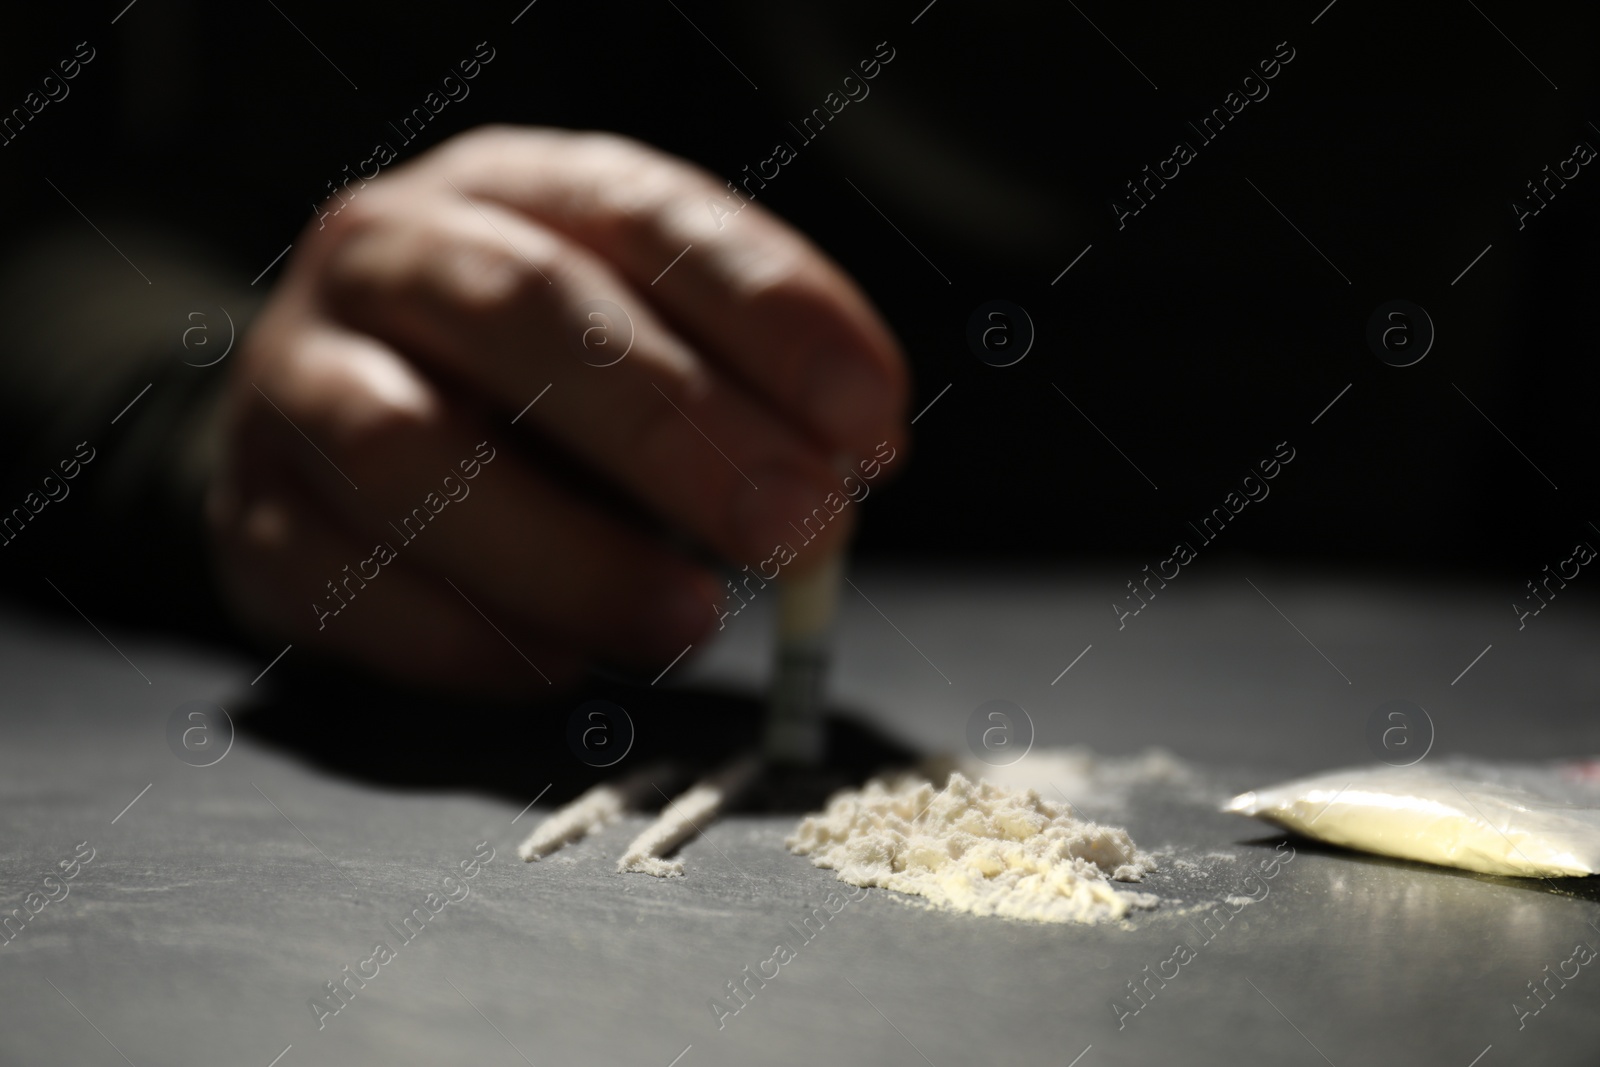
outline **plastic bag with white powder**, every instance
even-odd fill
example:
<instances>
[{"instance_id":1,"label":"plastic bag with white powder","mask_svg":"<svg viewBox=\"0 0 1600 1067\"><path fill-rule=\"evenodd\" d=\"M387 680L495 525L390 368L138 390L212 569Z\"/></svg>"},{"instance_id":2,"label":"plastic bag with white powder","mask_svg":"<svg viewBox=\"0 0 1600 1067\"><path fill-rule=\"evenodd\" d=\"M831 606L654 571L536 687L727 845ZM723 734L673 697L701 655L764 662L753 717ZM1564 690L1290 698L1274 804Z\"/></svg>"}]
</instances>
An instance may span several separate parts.
<instances>
[{"instance_id":1,"label":"plastic bag with white powder","mask_svg":"<svg viewBox=\"0 0 1600 1067\"><path fill-rule=\"evenodd\" d=\"M1258 817L1312 838L1358 850L1491 874L1534 877L1587 876L1600 873L1600 761L1533 765L1503 765L1461 758L1403 767L1382 765L1329 772L1238 795L1222 810Z\"/></svg>"}]
</instances>

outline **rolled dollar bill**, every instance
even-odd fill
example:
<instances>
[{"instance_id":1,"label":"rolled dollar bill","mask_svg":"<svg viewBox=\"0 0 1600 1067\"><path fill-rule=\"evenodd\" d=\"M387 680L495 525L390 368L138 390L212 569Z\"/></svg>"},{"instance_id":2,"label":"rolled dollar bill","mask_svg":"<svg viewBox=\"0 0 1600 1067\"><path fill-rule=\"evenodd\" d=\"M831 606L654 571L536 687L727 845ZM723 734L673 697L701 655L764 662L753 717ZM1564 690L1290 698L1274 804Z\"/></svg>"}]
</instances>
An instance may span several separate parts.
<instances>
[{"instance_id":1,"label":"rolled dollar bill","mask_svg":"<svg viewBox=\"0 0 1600 1067\"><path fill-rule=\"evenodd\" d=\"M844 565L842 552L797 575L784 577L779 584L778 620L772 681L764 737L764 755L772 763L796 766L815 766L823 761L825 743L823 716L826 678L833 626Z\"/></svg>"}]
</instances>

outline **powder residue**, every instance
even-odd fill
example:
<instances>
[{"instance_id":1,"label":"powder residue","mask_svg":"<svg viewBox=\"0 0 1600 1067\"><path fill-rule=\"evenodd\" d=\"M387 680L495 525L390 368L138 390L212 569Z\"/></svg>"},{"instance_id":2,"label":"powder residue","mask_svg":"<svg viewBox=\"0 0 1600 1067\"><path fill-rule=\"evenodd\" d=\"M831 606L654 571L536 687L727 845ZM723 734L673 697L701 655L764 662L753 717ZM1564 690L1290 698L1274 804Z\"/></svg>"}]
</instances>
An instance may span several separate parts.
<instances>
[{"instance_id":1,"label":"powder residue","mask_svg":"<svg viewBox=\"0 0 1600 1067\"><path fill-rule=\"evenodd\" d=\"M604 783L592 788L542 821L519 847L518 852L521 858L529 862L539 859L570 843L597 832L620 819L626 804L626 798L621 790Z\"/></svg>"},{"instance_id":2,"label":"powder residue","mask_svg":"<svg viewBox=\"0 0 1600 1067\"><path fill-rule=\"evenodd\" d=\"M695 833L699 822L708 821L718 815L723 799L722 791L711 785L703 783L695 786L668 804L654 821L632 841L617 864L618 873L642 873L660 877L679 877L685 873L682 860L661 858Z\"/></svg>"},{"instance_id":3,"label":"powder residue","mask_svg":"<svg viewBox=\"0 0 1600 1067\"><path fill-rule=\"evenodd\" d=\"M1210 798L1194 768L1161 747L1126 756L1106 756L1083 745L1034 749L1016 763L993 767L973 757L963 758L957 768L972 778L982 778L1001 786L1033 789L1045 796L1070 801L1081 809L1087 807L1103 813L1120 809L1135 795L1158 789L1198 800Z\"/></svg>"},{"instance_id":4,"label":"powder residue","mask_svg":"<svg viewBox=\"0 0 1600 1067\"><path fill-rule=\"evenodd\" d=\"M736 761L668 802L656 819L630 843L617 865L618 873L641 873L663 878L683 876L685 868L681 860L664 858L683 842L716 819L730 798L738 796L760 768L759 760L747 757Z\"/></svg>"},{"instance_id":5,"label":"powder residue","mask_svg":"<svg viewBox=\"0 0 1600 1067\"><path fill-rule=\"evenodd\" d=\"M839 879L856 886L874 886L920 896L940 907L981 915L1045 922L1098 922L1122 919L1132 910L1156 906L1154 895L1114 889L1112 881L1136 881L1155 867L1124 830L1075 818L1069 805L1044 797L1031 788L1010 788L952 772L943 791L916 774L870 781L860 790L846 790L832 797L823 813L804 818L786 842L791 851L809 856L816 866L837 870Z\"/></svg>"}]
</instances>

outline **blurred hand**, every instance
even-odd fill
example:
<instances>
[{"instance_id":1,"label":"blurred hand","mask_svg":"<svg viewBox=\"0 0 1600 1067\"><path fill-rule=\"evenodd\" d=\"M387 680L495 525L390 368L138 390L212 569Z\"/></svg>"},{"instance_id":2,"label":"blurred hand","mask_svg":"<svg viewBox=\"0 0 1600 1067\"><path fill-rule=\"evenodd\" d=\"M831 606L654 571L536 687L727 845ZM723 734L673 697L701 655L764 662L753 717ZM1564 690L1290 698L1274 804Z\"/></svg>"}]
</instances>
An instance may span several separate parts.
<instances>
[{"instance_id":1,"label":"blurred hand","mask_svg":"<svg viewBox=\"0 0 1600 1067\"><path fill-rule=\"evenodd\" d=\"M270 302L247 336L226 403L226 458L207 502L221 583L236 613L258 633L353 659L396 678L511 693L572 679L588 660L661 667L710 628L722 591L711 574L668 544L688 539L740 565L767 558L783 540L800 549L799 570L847 536L851 508L806 547L792 526L841 486L835 459L903 443L907 377L895 340L852 282L804 238L754 204L728 218L725 185L693 167L621 137L491 127L460 136L344 197L304 233ZM631 319L631 349L628 324L590 316L593 300L612 301Z\"/></svg>"}]
</instances>

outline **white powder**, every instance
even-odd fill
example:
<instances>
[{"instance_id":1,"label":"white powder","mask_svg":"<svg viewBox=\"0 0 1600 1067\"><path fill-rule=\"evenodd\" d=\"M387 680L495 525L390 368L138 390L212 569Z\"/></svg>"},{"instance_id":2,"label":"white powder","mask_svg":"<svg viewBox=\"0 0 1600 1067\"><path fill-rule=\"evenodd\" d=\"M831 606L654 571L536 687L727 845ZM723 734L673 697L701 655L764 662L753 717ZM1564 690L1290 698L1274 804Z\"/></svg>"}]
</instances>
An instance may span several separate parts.
<instances>
[{"instance_id":1,"label":"white powder","mask_svg":"<svg viewBox=\"0 0 1600 1067\"><path fill-rule=\"evenodd\" d=\"M992 767L972 757L963 758L957 766L966 775L1010 787L1031 788L1045 796L1068 800L1080 809L1089 808L1102 812L1123 808L1133 795L1155 788L1202 800L1200 776L1192 767L1164 749L1152 748L1130 756L1105 756L1081 745L1053 748L1037 748L1016 763Z\"/></svg>"},{"instance_id":2,"label":"white powder","mask_svg":"<svg viewBox=\"0 0 1600 1067\"><path fill-rule=\"evenodd\" d=\"M602 784L592 788L542 821L519 847L518 852L521 858L530 862L541 858L574 841L595 833L619 819L626 805L626 799L622 791L609 785Z\"/></svg>"},{"instance_id":3,"label":"white powder","mask_svg":"<svg viewBox=\"0 0 1600 1067\"><path fill-rule=\"evenodd\" d=\"M682 860L661 858L695 833L699 823L709 821L719 813L723 798L722 790L702 782L669 803L652 823L632 841L617 864L618 873L642 873L660 877L677 877L685 874Z\"/></svg>"},{"instance_id":4,"label":"white powder","mask_svg":"<svg viewBox=\"0 0 1600 1067\"><path fill-rule=\"evenodd\" d=\"M685 873L682 860L662 858L720 815L725 802L739 793L759 769L759 760L744 757L667 803L656 820L635 838L618 862L618 873L642 873L660 877L679 877Z\"/></svg>"},{"instance_id":5,"label":"white powder","mask_svg":"<svg viewBox=\"0 0 1600 1067\"><path fill-rule=\"evenodd\" d=\"M1156 896L1114 889L1111 880L1135 881L1155 866L1123 829L1098 825L1074 817L1068 804L1043 797L1032 788L1008 788L953 772L943 791L921 776L871 780L861 789L836 793L822 814L805 817L785 843L794 853L809 855L816 866L837 870L839 879L856 886L875 886L924 897L940 907L976 914L1046 922L1099 922L1124 918L1131 909L1155 907Z\"/></svg>"},{"instance_id":6,"label":"white powder","mask_svg":"<svg viewBox=\"0 0 1600 1067\"><path fill-rule=\"evenodd\" d=\"M1383 765L1335 771L1236 796L1222 810L1255 816L1330 843L1391 856L1497 875L1582 877L1600 873L1600 785L1561 766L1494 764L1457 758L1401 767Z\"/></svg>"}]
</instances>

